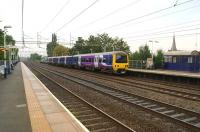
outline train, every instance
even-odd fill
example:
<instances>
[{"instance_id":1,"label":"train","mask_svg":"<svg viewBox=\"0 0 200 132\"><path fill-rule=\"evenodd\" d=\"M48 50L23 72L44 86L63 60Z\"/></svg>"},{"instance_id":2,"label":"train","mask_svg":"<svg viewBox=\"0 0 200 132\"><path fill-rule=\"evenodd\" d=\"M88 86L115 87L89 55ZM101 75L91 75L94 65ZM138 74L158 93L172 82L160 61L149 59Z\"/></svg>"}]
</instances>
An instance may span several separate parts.
<instances>
[{"instance_id":1,"label":"train","mask_svg":"<svg viewBox=\"0 0 200 132\"><path fill-rule=\"evenodd\" d=\"M48 64L65 66L70 67L82 69L86 69L94 71L109 71L116 74L124 74L127 72L128 68L128 55L126 52L122 51L114 51L112 52L93 53L87 54L81 54L70 56L59 56L49 57L47 58L47 62Z\"/></svg>"}]
</instances>

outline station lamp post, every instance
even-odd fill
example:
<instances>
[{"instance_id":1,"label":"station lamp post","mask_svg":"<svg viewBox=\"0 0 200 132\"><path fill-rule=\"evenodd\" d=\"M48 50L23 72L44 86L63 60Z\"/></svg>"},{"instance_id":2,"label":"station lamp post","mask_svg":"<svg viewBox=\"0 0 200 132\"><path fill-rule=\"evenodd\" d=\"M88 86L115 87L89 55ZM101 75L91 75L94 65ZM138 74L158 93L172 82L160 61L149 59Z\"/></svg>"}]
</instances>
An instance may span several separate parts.
<instances>
[{"instance_id":1,"label":"station lamp post","mask_svg":"<svg viewBox=\"0 0 200 132\"><path fill-rule=\"evenodd\" d=\"M7 71L6 60L6 32L8 28L13 28L10 26L4 26L4 68L5 66L4 71L4 77L6 78Z\"/></svg>"},{"instance_id":2,"label":"station lamp post","mask_svg":"<svg viewBox=\"0 0 200 132\"><path fill-rule=\"evenodd\" d=\"M156 41L150 40L148 41L152 43L152 60L153 58L153 43L159 43L159 41Z\"/></svg>"}]
</instances>

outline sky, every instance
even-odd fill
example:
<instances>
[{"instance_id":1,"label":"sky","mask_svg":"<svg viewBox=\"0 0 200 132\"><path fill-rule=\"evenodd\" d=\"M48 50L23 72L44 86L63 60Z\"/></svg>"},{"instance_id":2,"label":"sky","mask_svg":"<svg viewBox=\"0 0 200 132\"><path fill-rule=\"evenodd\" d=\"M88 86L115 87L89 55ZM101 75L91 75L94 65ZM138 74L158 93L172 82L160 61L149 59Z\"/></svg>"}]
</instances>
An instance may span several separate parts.
<instances>
[{"instance_id":1,"label":"sky","mask_svg":"<svg viewBox=\"0 0 200 132\"><path fill-rule=\"evenodd\" d=\"M25 41L37 41L37 37L40 42L47 42L51 41L51 34L56 33L58 37L58 41L66 46L71 47L69 44L71 39L74 43L79 36L87 39L89 35L95 35L99 33L107 33L112 37L117 37L122 38L127 42L130 47L131 51L136 51L141 46L147 44L155 53L157 49L162 49L165 51L169 50L172 44L172 37L175 33L177 48L180 50L200 50L200 0L24 0L24 33ZM39 48L37 43L25 43L26 48L21 48L22 34L22 0L0 0L1 5L0 12L0 26L1 30L5 25L11 25L12 29L8 29L8 34L12 35L17 42L16 44L20 49L21 56L27 56L31 53L36 52L43 55L46 55L46 43L41 43Z\"/></svg>"}]
</instances>

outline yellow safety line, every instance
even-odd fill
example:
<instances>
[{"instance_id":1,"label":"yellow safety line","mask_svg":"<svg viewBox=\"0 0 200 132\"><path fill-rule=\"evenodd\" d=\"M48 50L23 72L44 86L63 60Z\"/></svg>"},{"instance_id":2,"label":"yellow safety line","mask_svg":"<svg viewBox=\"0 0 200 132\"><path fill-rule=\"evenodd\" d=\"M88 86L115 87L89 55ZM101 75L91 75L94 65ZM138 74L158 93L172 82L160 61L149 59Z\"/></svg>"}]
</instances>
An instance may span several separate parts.
<instances>
[{"instance_id":1,"label":"yellow safety line","mask_svg":"<svg viewBox=\"0 0 200 132\"><path fill-rule=\"evenodd\" d=\"M45 116L37 99L35 94L32 89L32 87L25 70L23 64L21 63L22 72L24 84L26 96L28 107L30 119L32 128L32 132L52 132L52 130L46 118L45 117Z\"/></svg>"}]
</instances>

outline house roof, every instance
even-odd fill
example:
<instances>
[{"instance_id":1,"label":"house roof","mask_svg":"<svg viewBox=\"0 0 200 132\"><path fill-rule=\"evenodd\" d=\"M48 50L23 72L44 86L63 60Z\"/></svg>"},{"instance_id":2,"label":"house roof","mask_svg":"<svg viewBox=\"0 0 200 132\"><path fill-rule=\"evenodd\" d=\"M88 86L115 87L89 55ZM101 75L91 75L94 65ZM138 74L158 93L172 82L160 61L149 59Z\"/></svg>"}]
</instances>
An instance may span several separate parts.
<instances>
[{"instance_id":1,"label":"house roof","mask_svg":"<svg viewBox=\"0 0 200 132\"><path fill-rule=\"evenodd\" d=\"M182 56L186 55L184 56L189 55L200 55L200 52L195 50L193 51L183 51L179 50L177 51L169 51L164 53L164 55L167 55L165 56L170 55L175 56L179 56L184 55Z\"/></svg>"}]
</instances>

